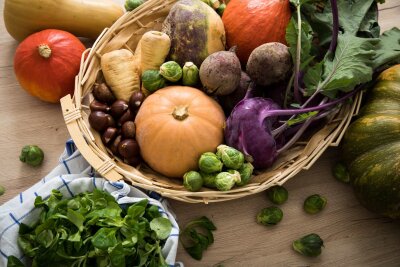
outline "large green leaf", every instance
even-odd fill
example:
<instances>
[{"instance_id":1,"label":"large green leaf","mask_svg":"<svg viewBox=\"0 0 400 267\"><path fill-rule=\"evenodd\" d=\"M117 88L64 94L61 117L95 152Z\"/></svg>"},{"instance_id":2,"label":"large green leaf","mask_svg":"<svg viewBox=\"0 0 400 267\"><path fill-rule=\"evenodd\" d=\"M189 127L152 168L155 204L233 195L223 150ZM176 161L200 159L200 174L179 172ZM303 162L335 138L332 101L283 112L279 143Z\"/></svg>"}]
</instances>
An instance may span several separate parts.
<instances>
[{"instance_id":1,"label":"large green leaf","mask_svg":"<svg viewBox=\"0 0 400 267\"><path fill-rule=\"evenodd\" d=\"M370 81L372 78L373 69L372 68L373 58L375 55L375 47L379 40L380 39L368 39L356 37L350 34L342 34L344 35L339 35L337 48L333 60L326 59L324 64L323 77L323 82L319 85L322 89L323 94L334 98L338 90L347 92L352 90L356 85Z\"/></svg>"},{"instance_id":2,"label":"large green leaf","mask_svg":"<svg viewBox=\"0 0 400 267\"><path fill-rule=\"evenodd\" d=\"M375 68L386 65L387 64L391 64L400 63L400 29L396 28L392 28L392 29L384 32L380 38L380 42L377 47L376 54L374 59L373 66Z\"/></svg>"}]
</instances>

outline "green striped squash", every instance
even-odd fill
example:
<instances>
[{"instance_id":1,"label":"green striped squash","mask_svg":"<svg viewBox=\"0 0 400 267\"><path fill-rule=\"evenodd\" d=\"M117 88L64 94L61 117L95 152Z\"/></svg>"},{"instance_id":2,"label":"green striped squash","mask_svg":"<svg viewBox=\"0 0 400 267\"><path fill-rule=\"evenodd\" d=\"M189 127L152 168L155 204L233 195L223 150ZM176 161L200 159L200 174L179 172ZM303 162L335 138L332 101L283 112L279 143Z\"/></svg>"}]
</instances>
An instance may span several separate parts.
<instances>
[{"instance_id":1,"label":"green striped squash","mask_svg":"<svg viewBox=\"0 0 400 267\"><path fill-rule=\"evenodd\" d=\"M400 65L396 65L381 73L377 80L376 85L367 93L367 100L361 111L359 116L349 127L345 134L342 144L341 144L343 159L347 166L351 180L356 196L365 207L374 212L392 218L400 218Z\"/></svg>"}]
</instances>

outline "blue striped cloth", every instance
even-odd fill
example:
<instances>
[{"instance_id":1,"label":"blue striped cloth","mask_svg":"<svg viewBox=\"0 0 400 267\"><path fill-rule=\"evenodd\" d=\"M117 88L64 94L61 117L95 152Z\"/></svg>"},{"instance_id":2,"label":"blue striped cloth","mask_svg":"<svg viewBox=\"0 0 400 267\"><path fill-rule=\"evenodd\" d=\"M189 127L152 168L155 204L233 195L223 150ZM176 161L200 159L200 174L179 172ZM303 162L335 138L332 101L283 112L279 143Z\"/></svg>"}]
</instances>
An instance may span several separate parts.
<instances>
[{"instance_id":1,"label":"blue striped cloth","mask_svg":"<svg viewBox=\"0 0 400 267\"><path fill-rule=\"evenodd\" d=\"M66 144L66 148L59 160L59 165L55 168L45 177L33 186L7 202L0 207L0 266L7 266L7 256L12 255L19 257L26 265L28 261L24 256L17 244L17 239L20 222L28 224L38 219L40 210L34 208L34 201L37 196L41 196L44 200L49 197L52 189L58 189L67 197L71 197L82 192L91 191L96 188L105 190L115 197L117 201L121 205L140 201L144 198L148 198L150 204L158 206L160 213L171 221L173 228L163 248L162 252L169 266L183 266L181 262L176 262L176 255L178 246L179 234L179 227L175 219L175 215L172 213L167 201L155 192L145 192L122 181L118 182L110 182L102 178L98 178L93 170L75 147L73 141L69 140Z\"/></svg>"}]
</instances>

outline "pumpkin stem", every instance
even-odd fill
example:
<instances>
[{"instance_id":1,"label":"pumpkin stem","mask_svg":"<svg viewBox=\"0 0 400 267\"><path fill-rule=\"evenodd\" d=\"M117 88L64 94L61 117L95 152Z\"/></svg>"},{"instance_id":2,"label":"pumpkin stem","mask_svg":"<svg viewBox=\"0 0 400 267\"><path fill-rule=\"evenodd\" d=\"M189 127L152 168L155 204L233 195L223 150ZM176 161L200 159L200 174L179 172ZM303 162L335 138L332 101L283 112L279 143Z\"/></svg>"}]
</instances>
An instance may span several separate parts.
<instances>
[{"instance_id":1,"label":"pumpkin stem","mask_svg":"<svg viewBox=\"0 0 400 267\"><path fill-rule=\"evenodd\" d=\"M188 111L188 107L186 106L176 106L172 114L173 117L178 120L182 121L186 119L189 116Z\"/></svg>"},{"instance_id":2,"label":"pumpkin stem","mask_svg":"<svg viewBox=\"0 0 400 267\"><path fill-rule=\"evenodd\" d=\"M38 46L38 51L41 56L47 59L48 58L50 57L52 52L50 48L47 44L42 44Z\"/></svg>"}]
</instances>

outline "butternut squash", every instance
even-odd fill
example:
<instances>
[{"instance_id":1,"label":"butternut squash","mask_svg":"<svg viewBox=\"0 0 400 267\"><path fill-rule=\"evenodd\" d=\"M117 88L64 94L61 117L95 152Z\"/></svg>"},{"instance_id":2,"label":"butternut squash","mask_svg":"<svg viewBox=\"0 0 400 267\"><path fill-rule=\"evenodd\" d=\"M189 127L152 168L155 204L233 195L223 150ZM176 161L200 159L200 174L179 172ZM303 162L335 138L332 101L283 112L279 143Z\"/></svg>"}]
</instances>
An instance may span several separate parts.
<instances>
[{"instance_id":1,"label":"butternut squash","mask_svg":"<svg viewBox=\"0 0 400 267\"><path fill-rule=\"evenodd\" d=\"M60 0L56 1L52 0L33 0L29 1L23 0L5 0L4 11L4 20L6 28L10 35L16 40L21 41L31 34L35 32L50 28L68 31L78 37L85 37L95 39L102 32L104 28L109 27L124 13L123 8L111 0Z\"/></svg>"}]
</instances>

